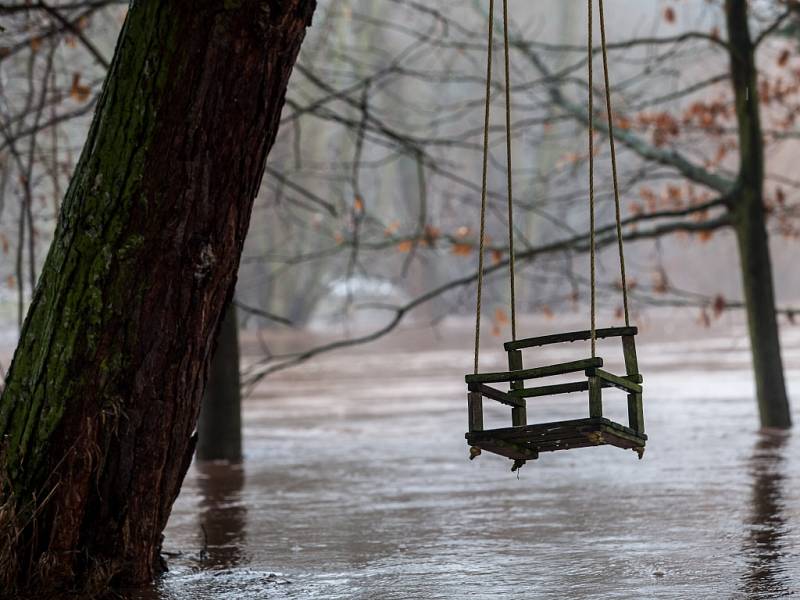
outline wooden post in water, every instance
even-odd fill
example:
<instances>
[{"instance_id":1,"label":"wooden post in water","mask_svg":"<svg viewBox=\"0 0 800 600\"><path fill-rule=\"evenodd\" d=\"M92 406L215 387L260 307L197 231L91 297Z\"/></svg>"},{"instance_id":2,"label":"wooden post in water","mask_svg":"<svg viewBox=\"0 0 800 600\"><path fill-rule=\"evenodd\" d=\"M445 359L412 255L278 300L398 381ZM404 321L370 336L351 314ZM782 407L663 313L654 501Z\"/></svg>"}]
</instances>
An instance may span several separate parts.
<instances>
[{"instance_id":1,"label":"wooden post in water","mask_svg":"<svg viewBox=\"0 0 800 600\"><path fill-rule=\"evenodd\" d=\"M218 460L239 461L242 456L241 414L240 365L237 310L232 302L226 311L219 333L211 365L209 378L201 405L198 427L197 460Z\"/></svg>"}]
</instances>

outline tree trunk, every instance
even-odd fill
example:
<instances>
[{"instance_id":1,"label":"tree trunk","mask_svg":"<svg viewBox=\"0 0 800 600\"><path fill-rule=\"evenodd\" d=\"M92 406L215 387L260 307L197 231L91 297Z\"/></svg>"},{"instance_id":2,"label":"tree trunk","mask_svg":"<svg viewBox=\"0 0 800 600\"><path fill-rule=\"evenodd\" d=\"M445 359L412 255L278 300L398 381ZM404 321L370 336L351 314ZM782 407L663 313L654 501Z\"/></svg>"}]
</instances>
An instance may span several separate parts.
<instances>
[{"instance_id":1,"label":"tree trunk","mask_svg":"<svg viewBox=\"0 0 800 600\"><path fill-rule=\"evenodd\" d=\"M83 152L66 195L56 233L28 314L0 403L1 468L0 506L0 594L21 587L105 586L110 583L138 584L152 579L162 568L160 557L162 533L193 453L195 427L214 338L225 306L232 294L243 242L268 151L275 139L287 83L316 3L312 0L175 0L172 2L132 2Z\"/></svg>"},{"instance_id":2,"label":"tree trunk","mask_svg":"<svg viewBox=\"0 0 800 600\"><path fill-rule=\"evenodd\" d=\"M236 307L232 302L228 307L221 325L211 364L209 377L202 403L198 424L197 458L204 461L215 460L239 461L242 456L241 413L241 393L238 324Z\"/></svg>"},{"instance_id":3,"label":"tree trunk","mask_svg":"<svg viewBox=\"0 0 800 600\"><path fill-rule=\"evenodd\" d=\"M760 418L762 427L787 428L791 426L790 408L785 386L775 302L769 243L763 197L764 173L764 149L760 118L757 72L755 64L755 49L749 32L747 0L726 0L726 8L732 75L738 123L741 164L733 203L731 207L739 248L744 295L746 303Z\"/></svg>"}]
</instances>

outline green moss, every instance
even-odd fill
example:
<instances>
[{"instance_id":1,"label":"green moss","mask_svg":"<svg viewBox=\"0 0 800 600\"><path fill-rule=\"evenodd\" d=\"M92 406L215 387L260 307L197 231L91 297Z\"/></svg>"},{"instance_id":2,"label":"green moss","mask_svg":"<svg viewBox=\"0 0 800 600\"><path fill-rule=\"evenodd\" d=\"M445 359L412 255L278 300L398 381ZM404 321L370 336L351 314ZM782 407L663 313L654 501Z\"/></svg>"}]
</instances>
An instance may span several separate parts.
<instances>
[{"instance_id":1,"label":"green moss","mask_svg":"<svg viewBox=\"0 0 800 600\"><path fill-rule=\"evenodd\" d=\"M30 308L0 402L0 435L10 442L3 457L14 491L22 499L40 491L47 475L48 443L72 405L85 401L80 389L102 390L101 405L121 403L121 395L115 391L127 367L125 343L134 343L125 333L109 341L113 347L103 347L104 357L98 368L85 368L96 363L104 326L109 320L122 317L143 295L150 282L141 280L138 270L140 253L145 250L145 238L132 228L132 209L139 210L144 198L141 187L146 175L144 168L157 119L158 93L186 58L176 43L178 22L172 17L166 3L135 3L130 11L81 156L63 202L54 241L43 267L40 283Z\"/></svg>"},{"instance_id":2,"label":"green moss","mask_svg":"<svg viewBox=\"0 0 800 600\"><path fill-rule=\"evenodd\" d=\"M134 255L139 250L142 248L145 242L145 238L141 235L137 234L133 234L128 237L119 249L117 253L117 258L120 260L125 260Z\"/></svg>"}]
</instances>

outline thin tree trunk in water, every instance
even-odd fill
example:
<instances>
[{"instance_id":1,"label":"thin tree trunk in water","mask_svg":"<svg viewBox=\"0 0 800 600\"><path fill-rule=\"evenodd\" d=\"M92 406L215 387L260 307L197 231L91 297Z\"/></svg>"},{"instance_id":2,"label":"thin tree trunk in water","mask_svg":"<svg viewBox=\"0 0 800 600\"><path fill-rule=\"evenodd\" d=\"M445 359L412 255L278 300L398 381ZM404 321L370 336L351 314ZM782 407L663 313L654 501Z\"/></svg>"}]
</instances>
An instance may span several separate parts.
<instances>
[{"instance_id":1,"label":"thin tree trunk in water","mask_svg":"<svg viewBox=\"0 0 800 600\"><path fill-rule=\"evenodd\" d=\"M791 426L790 408L786 391L780 345L770 253L763 196L764 174L763 138L761 129L757 73L755 65L755 49L749 32L747 0L726 0L727 25L731 52L731 68L739 129L741 164L732 210L739 248L744 294L746 304L761 424L764 427L787 428Z\"/></svg>"},{"instance_id":2,"label":"thin tree trunk in water","mask_svg":"<svg viewBox=\"0 0 800 600\"><path fill-rule=\"evenodd\" d=\"M198 424L197 459L202 460L218 460L239 461L242 457L240 369L238 324L236 307L232 302L228 307L221 325L211 364L209 376L202 403Z\"/></svg>"},{"instance_id":3,"label":"thin tree trunk in water","mask_svg":"<svg viewBox=\"0 0 800 600\"><path fill-rule=\"evenodd\" d=\"M315 5L314 0L175 0L172 2L132 2L83 152L65 197L55 237L30 308L0 403L0 468L0 596L15 587L103 586L110 582L133 584L149 581L162 569L160 554L162 533L193 453L195 428L214 336L233 289L242 246L267 155L277 131L287 83Z\"/></svg>"}]
</instances>

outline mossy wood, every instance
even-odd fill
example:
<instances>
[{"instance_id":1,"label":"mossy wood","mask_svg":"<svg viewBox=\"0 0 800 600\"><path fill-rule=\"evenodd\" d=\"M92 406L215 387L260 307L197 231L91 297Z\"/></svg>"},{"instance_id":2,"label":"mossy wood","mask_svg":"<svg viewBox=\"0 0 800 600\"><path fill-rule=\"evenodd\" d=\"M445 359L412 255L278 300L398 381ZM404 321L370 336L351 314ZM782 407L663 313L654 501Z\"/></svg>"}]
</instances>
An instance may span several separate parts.
<instances>
[{"instance_id":1,"label":"mossy wood","mask_svg":"<svg viewBox=\"0 0 800 600\"><path fill-rule=\"evenodd\" d=\"M495 394L501 394L512 399L525 398L529 398L574 393L588 391L589 388L588 381L581 381L567 383L542 386L512 390L506 393L495 389L485 385L482 386L481 390L488 390ZM601 381L602 388L617 387L621 387L613 383L606 381ZM636 383L641 383L641 374L627 378ZM512 404L509 401L504 403Z\"/></svg>"},{"instance_id":2,"label":"mossy wood","mask_svg":"<svg viewBox=\"0 0 800 600\"><path fill-rule=\"evenodd\" d=\"M483 396L494 400L500 403L516 408L520 408L525 406L525 403L518 394L518 392L504 392L496 389L484 384L469 384L468 389L472 392L478 392Z\"/></svg>"},{"instance_id":3,"label":"mossy wood","mask_svg":"<svg viewBox=\"0 0 800 600\"><path fill-rule=\"evenodd\" d=\"M540 378L583 371L590 369L604 366L602 358L589 358L580 360L535 368L503 372L497 372L468 375L465 376L465 380L468 384L473 383L494 383L520 381L529 379Z\"/></svg>"},{"instance_id":4,"label":"mossy wood","mask_svg":"<svg viewBox=\"0 0 800 600\"><path fill-rule=\"evenodd\" d=\"M504 347L506 351L519 350L527 348L536 347L566 342L587 341L591 339L591 330L576 331L528 338L505 343ZM601 328L596 330L595 335L596 339L603 339L611 337L626 337L635 336L638 332L637 327L615 327L613 328Z\"/></svg>"},{"instance_id":5,"label":"mossy wood","mask_svg":"<svg viewBox=\"0 0 800 600\"><path fill-rule=\"evenodd\" d=\"M517 406L512 409L512 426L523 426L527 424L527 413L526 402L524 398L517 398L521 405ZM509 370L513 372L518 372L523 370L523 363L522 352L518 350L508 351L508 358ZM510 388L512 391L524 388L524 380L519 379L510 381Z\"/></svg>"},{"instance_id":6,"label":"mossy wood","mask_svg":"<svg viewBox=\"0 0 800 600\"><path fill-rule=\"evenodd\" d=\"M469 390L469 432L465 435L475 455L479 449L515 460L515 468L524 461L538 458L539 453L602 445L611 445L625 449L635 449L641 457L647 438L644 430L642 377L638 370L635 342L636 327L617 327L597 330L597 337L621 337L626 375L618 375L602 369L603 359L598 357L532 368L524 369L521 349L563 342L571 342L591 339L591 331L581 331L531 338L505 344L508 354L509 371L472 374L465 377ZM525 399L573 393L588 392L588 418L536 424L527 424ZM602 389L612 387L627 392L629 424L625 426L603 417ZM512 427L484 430L482 411L484 397L512 407ZM567 375L582 373L585 380L525 388L525 380ZM486 384L509 382L509 392L504 392Z\"/></svg>"},{"instance_id":7,"label":"mossy wood","mask_svg":"<svg viewBox=\"0 0 800 600\"><path fill-rule=\"evenodd\" d=\"M595 376L604 381L621 390L636 393L642 393L642 386L626 377L618 376L601 369L588 369L586 372L587 377ZM640 377L638 373L636 377Z\"/></svg>"},{"instance_id":8,"label":"mossy wood","mask_svg":"<svg viewBox=\"0 0 800 600\"><path fill-rule=\"evenodd\" d=\"M466 433L468 444L479 449L515 459L531 459L523 453L538 454L540 453L604 445L611 445L625 449L639 449L645 446L647 436L630 428L601 417L555 422Z\"/></svg>"}]
</instances>

